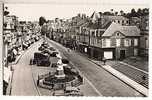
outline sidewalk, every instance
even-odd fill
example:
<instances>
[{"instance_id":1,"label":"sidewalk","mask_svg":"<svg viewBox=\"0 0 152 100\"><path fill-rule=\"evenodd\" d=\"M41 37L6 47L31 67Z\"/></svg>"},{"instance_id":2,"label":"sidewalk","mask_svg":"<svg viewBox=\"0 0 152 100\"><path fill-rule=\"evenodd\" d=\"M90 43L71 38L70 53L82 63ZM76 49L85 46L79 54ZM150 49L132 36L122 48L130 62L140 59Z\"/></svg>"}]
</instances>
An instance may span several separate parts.
<instances>
[{"instance_id":1,"label":"sidewalk","mask_svg":"<svg viewBox=\"0 0 152 100\"><path fill-rule=\"evenodd\" d=\"M141 76L144 75L146 75L148 78L148 75L140 72L134 69L128 69L131 68L127 66L129 65L125 65L118 61L107 61L105 66L103 63L103 62L95 60L92 59L88 57L88 56L77 51L76 52L80 55L86 57L86 58L99 66L103 68L107 71L115 76L119 79L127 84L138 91L146 96L148 96L148 89L144 87L148 87L148 79L147 79L145 84L143 86L140 84L138 83L141 83L142 79L141 81Z\"/></svg>"},{"instance_id":2,"label":"sidewalk","mask_svg":"<svg viewBox=\"0 0 152 100\"><path fill-rule=\"evenodd\" d=\"M27 50L23 51L23 50L20 51L18 56L17 56L15 61L11 63L10 62L8 66L11 68L9 68L11 71L11 73L9 77L8 86L6 92L7 90L6 95L10 95L11 94L12 82L14 71L14 67L18 62L24 54L25 52L29 50L29 49L35 45L35 43L39 42L38 41L36 42L30 46Z\"/></svg>"},{"instance_id":3,"label":"sidewalk","mask_svg":"<svg viewBox=\"0 0 152 100\"><path fill-rule=\"evenodd\" d=\"M121 81L126 84L129 84L127 85L137 91L146 96L148 96L148 89L139 84L131 79L127 77L127 76L113 68L114 67L108 66L103 66L102 62L100 61L98 61L91 59L86 55L76 51L71 50L70 54L73 54L81 56L87 59L97 65L101 67L103 68L101 69L103 69L111 74ZM60 46L58 42L57 44L55 41L55 44ZM65 48L61 48L64 49L66 50L68 48L63 47ZM53 40L52 42L54 43Z\"/></svg>"},{"instance_id":4,"label":"sidewalk","mask_svg":"<svg viewBox=\"0 0 152 100\"><path fill-rule=\"evenodd\" d=\"M142 86L142 85L138 83L141 83L142 79L141 81L141 76L145 75L145 74L139 71L132 68L128 67L128 65L125 65L121 63L118 60L117 62L115 61L112 62L113 64L110 63L105 66L104 67L103 62L95 60L92 59L88 57L88 56L81 53L80 52L71 50L71 53L76 53L82 56L87 57L85 58L91 61L97 65L101 67L118 78L119 79L133 88L139 92L146 96L148 96L148 89L146 88L148 85L148 80L147 78L146 85ZM113 65L117 64L116 65L116 66ZM133 79L132 77L133 75ZM148 75L147 76L148 78Z\"/></svg>"}]
</instances>

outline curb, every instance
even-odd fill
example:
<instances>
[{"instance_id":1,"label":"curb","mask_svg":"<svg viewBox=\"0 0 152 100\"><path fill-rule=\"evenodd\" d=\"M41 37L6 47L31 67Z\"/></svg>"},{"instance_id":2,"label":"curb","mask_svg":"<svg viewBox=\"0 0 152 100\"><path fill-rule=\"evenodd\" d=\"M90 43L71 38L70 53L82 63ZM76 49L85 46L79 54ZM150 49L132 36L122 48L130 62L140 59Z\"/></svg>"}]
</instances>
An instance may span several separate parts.
<instances>
[{"instance_id":1,"label":"curb","mask_svg":"<svg viewBox=\"0 0 152 100\"><path fill-rule=\"evenodd\" d=\"M99 64L98 64L90 59L91 58L85 57L86 58L90 61L97 65L101 67L116 77L125 83L133 88L137 91L144 95L144 96L148 96L148 89L136 82L131 79L122 73L116 70L110 66L109 65L103 66Z\"/></svg>"},{"instance_id":2,"label":"curb","mask_svg":"<svg viewBox=\"0 0 152 100\"><path fill-rule=\"evenodd\" d=\"M21 53L16 60L16 61L11 64L12 65L13 65L17 64L20 59L26 52L27 51L35 45L35 43L39 42L40 41L42 40L40 40L38 41L36 42L30 46L27 50L23 51L21 51Z\"/></svg>"},{"instance_id":3,"label":"curb","mask_svg":"<svg viewBox=\"0 0 152 100\"><path fill-rule=\"evenodd\" d=\"M14 72L14 68L11 74L10 79L10 80L8 84L7 90L5 91L7 91L6 94L7 95L11 95L12 85L12 81ZM30 46L27 50L23 51L21 51L21 53L18 57L15 62L11 63L11 66L17 64L18 62L21 58L28 50L34 46L34 44ZM38 41L34 43L40 42Z\"/></svg>"},{"instance_id":4,"label":"curb","mask_svg":"<svg viewBox=\"0 0 152 100\"><path fill-rule=\"evenodd\" d=\"M103 68L107 71L109 72L116 77L119 78L119 79L127 84L142 94L146 96L148 96L148 89L136 82L131 79L122 73L116 70L110 66L108 65L102 66L99 64L98 64L95 62L91 60L89 61L91 61L97 65L102 67Z\"/></svg>"},{"instance_id":5,"label":"curb","mask_svg":"<svg viewBox=\"0 0 152 100\"><path fill-rule=\"evenodd\" d=\"M89 86L90 84L91 86L99 96L103 96L93 85L90 80L88 80L84 74L73 64L74 63L70 61L70 64L78 71L80 75L84 77L84 79L88 82ZM48 40L59 46L60 46L62 45L58 43L53 41L54 40ZM67 49L67 48L63 46L66 50ZM63 57L68 58L66 56ZM72 50L71 52L73 52ZM66 51L66 52L67 52L68 51ZM84 80L83 79L83 81L84 81Z\"/></svg>"},{"instance_id":6,"label":"curb","mask_svg":"<svg viewBox=\"0 0 152 100\"><path fill-rule=\"evenodd\" d=\"M101 67L105 70L107 71L122 81L133 88L137 91L144 95L144 96L148 96L148 89L136 82L128 77L122 73L116 70L110 66L109 65L103 66L99 64L87 57L84 57L87 59L97 65ZM79 55L82 56L84 54L80 55L82 54ZM79 52L77 53L79 54Z\"/></svg>"}]
</instances>

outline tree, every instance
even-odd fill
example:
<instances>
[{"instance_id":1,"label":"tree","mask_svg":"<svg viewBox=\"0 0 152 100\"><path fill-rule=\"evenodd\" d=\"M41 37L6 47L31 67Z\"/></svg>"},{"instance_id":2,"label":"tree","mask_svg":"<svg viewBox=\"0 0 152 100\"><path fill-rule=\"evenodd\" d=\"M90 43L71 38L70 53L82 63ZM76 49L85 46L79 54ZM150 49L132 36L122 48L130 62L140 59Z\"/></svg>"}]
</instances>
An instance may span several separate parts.
<instances>
[{"instance_id":1,"label":"tree","mask_svg":"<svg viewBox=\"0 0 152 100\"><path fill-rule=\"evenodd\" d=\"M113 11L114 13L114 10L113 9L109 10L112 12L110 13L114 15Z\"/></svg>"},{"instance_id":2,"label":"tree","mask_svg":"<svg viewBox=\"0 0 152 100\"><path fill-rule=\"evenodd\" d=\"M46 19L45 18L41 16L39 19L39 25L42 26L43 26L44 23L46 23Z\"/></svg>"},{"instance_id":3,"label":"tree","mask_svg":"<svg viewBox=\"0 0 152 100\"><path fill-rule=\"evenodd\" d=\"M47 22L45 18L41 16L39 19L39 24L41 27L41 35L45 36L47 32L47 25L43 25ZM44 38L44 40L45 40L45 39Z\"/></svg>"},{"instance_id":4,"label":"tree","mask_svg":"<svg viewBox=\"0 0 152 100\"><path fill-rule=\"evenodd\" d=\"M115 12L116 17L118 14L118 12Z\"/></svg>"},{"instance_id":5,"label":"tree","mask_svg":"<svg viewBox=\"0 0 152 100\"><path fill-rule=\"evenodd\" d=\"M124 15L124 11L122 9L120 12L121 17L122 16Z\"/></svg>"},{"instance_id":6,"label":"tree","mask_svg":"<svg viewBox=\"0 0 152 100\"><path fill-rule=\"evenodd\" d=\"M139 8L137 11L137 16L142 16L143 14L142 10Z\"/></svg>"},{"instance_id":7,"label":"tree","mask_svg":"<svg viewBox=\"0 0 152 100\"><path fill-rule=\"evenodd\" d=\"M110 12L107 11L102 14L104 15L114 15Z\"/></svg>"},{"instance_id":8,"label":"tree","mask_svg":"<svg viewBox=\"0 0 152 100\"><path fill-rule=\"evenodd\" d=\"M134 8L132 9L131 10L131 15L129 16L133 17L137 17L137 14Z\"/></svg>"},{"instance_id":9,"label":"tree","mask_svg":"<svg viewBox=\"0 0 152 100\"><path fill-rule=\"evenodd\" d=\"M5 7L4 12L4 16L7 16L9 13L10 12L6 10L8 10L8 7Z\"/></svg>"},{"instance_id":10,"label":"tree","mask_svg":"<svg viewBox=\"0 0 152 100\"><path fill-rule=\"evenodd\" d=\"M143 15L148 15L149 13L149 9L147 8L145 8L141 11L143 11Z\"/></svg>"}]
</instances>

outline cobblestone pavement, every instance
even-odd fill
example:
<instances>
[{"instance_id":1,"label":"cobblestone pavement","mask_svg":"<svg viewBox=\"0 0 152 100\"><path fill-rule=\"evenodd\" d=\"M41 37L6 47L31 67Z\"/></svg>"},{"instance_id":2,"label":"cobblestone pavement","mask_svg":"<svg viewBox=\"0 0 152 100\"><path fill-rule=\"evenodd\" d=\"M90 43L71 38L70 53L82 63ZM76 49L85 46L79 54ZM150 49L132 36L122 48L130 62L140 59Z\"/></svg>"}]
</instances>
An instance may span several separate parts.
<instances>
[{"instance_id":1,"label":"cobblestone pavement","mask_svg":"<svg viewBox=\"0 0 152 100\"><path fill-rule=\"evenodd\" d=\"M135 67L145 71L148 72L149 71L148 62L148 61L141 57L128 57L130 58L126 58L126 59L122 61L130 65L135 66Z\"/></svg>"},{"instance_id":2,"label":"cobblestone pavement","mask_svg":"<svg viewBox=\"0 0 152 100\"><path fill-rule=\"evenodd\" d=\"M147 88L149 88L149 82L148 67L148 63L144 61L145 62L141 65L146 64L143 66L140 65L138 66L139 63L143 63L138 61L137 60L136 65L137 66L132 66L134 65L132 64L136 64L134 63L131 63L136 61L134 61L130 62L132 65L130 65L125 62L117 61L113 60L109 60L105 63L108 65L109 65L120 72L124 74L128 77L140 84ZM93 61L94 62L99 63L97 64L103 65L103 62L102 61L98 61L90 58L88 58L88 56L77 51L78 54L87 58ZM143 81L142 78L142 76L146 76L146 80ZM127 60L125 61L129 62L127 58Z\"/></svg>"},{"instance_id":3,"label":"cobblestone pavement","mask_svg":"<svg viewBox=\"0 0 152 100\"><path fill-rule=\"evenodd\" d=\"M147 89L148 87L148 83L149 77L148 79L148 74L141 71L135 69L126 64L124 64L118 61L107 61L106 64L109 65L118 71L124 74L133 80L142 85L146 87ZM142 80L142 76L146 76L147 77L145 81ZM102 65L104 63L100 61L95 61L98 63Z\"/></svg>"}]
</instances>

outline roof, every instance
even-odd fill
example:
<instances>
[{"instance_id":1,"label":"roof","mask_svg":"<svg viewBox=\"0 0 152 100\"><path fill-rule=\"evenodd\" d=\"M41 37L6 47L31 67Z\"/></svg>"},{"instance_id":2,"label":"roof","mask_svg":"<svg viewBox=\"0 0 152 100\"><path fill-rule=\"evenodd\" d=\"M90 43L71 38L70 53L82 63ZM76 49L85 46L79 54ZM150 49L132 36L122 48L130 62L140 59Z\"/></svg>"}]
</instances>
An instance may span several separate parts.
<instances>
[{"instance_id":1,"label":"roof","mask_svg":"<svg viewBox=\"0 0 152 100\"><path fill-rule=\"evenodd\" d=\"M92 20L98 20L96 19L100 18L100 14L94 11L90 18L92 18Z\"/></svg>"},{"instance_id":2,"label":"roof","mask_svg":"<svg viewBox=\"0 0 152 100\"><path fill-rule=\"evenodd\" d=\"M109 16L105 15L102 17L105 18L112 20L129 20L129 19L123 16L111 16L107 15Z\"/></svg>"},{"instance_id":3,"label":"roof","mask_svg":"<svg viewBox=\"0 0 152 100\"><path fill-rule=\"evenodd\" d=\"M109 27L104 33L102 36L104 37L105 36L111 36L117 31L118 31L125 35L126 36L140 36L140 30L135 26L123 26L119 24L117 24L113 22L112 23Z\"/></svg>"}]
</instances>

